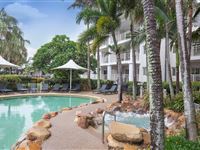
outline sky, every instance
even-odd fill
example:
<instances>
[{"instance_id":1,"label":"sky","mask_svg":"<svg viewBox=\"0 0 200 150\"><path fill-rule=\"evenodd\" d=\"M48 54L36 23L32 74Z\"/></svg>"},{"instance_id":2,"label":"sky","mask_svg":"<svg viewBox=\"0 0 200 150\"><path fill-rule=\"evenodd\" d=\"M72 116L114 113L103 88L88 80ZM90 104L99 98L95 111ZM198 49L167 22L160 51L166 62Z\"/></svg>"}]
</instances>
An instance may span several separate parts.
<instances>
[{"instance_id":1,"label":"sky","mask_svg":"<svg viewBox=\"0 0 200 150\"><path fill-rule=\"evenodd\" d=\"M76 14L81 10L75 9L67 9L75 0L0 0L0 8L4 8L8 14L14 17L18 20L18 24L24 34L25 39L30 41L30 44L26 44L26 48L28 49L28 58L33 56L36 52L38 48L39 48L44 44L50 41L56 35L66 34L70 39L76 41L79 34L83 31L85 27L83 23L79 24L76 24Z\"/></svg>"}]
</instances>

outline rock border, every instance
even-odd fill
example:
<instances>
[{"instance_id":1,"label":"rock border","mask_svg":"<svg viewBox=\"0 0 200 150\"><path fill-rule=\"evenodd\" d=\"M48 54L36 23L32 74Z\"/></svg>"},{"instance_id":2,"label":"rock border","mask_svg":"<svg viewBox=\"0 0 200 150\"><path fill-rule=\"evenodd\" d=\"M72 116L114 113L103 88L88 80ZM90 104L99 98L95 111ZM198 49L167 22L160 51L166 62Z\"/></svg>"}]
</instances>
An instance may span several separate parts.
<instances>
[{"instance_id":1,"label":"rock border","mask_svg":"<svg viewBox=\"0 0 200 150\"><path fill-rule=\"evenodd\" d=\"M65 107L55 112L51 112L43 114L42 118L33 124L32 127L27 130L18 140L11 148L11 150L33 149L38 149L38 150L42 149L42 143L46 140L51 136L51 132L47 129L51 128L52 124L51 126L50 119L51 119L55 117L60 113L67 112L72 110L76 108L79 108L84 107L90 105L102 103L106 102L106 99L99 97L92 96L88 95L68 94L50 93L47 94L45 93L42 94L40 93L36 94L30 94L22 95L22 94L14 96L12 95L5 96L5 97L9 97L28 96L50 96L54 95L63 96L75 96L84 97L93 98L96 100L89 102L91 103L85 103L78 105L80 106L69 107Z\"/></svg>"}]
</instances>

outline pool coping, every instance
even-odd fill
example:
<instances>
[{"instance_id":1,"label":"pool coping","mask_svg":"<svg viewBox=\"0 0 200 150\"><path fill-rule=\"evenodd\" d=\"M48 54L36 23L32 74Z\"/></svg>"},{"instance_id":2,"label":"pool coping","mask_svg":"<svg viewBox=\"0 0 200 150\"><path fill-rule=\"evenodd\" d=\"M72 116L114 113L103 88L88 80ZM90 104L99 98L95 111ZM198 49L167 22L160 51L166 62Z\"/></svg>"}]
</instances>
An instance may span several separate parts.
<instances>
[{"instance_id":1,"label":"pool coping","mask_svg":"<svg viewBox=\"0 0 200 150\"><path fill-rule=\"evenodd\" d=\"M82 94L80 93L59 93L52 92L48 93L17 93L6 95L0 95L0 101L2 100L6 100L2 98L6 98L19 97L34 96L72 96L77 97L92 98L96 100L96 101L100 100L104 100L105 102L108 101L104 98L96 96Z\"/></svg>"}]
</instances>

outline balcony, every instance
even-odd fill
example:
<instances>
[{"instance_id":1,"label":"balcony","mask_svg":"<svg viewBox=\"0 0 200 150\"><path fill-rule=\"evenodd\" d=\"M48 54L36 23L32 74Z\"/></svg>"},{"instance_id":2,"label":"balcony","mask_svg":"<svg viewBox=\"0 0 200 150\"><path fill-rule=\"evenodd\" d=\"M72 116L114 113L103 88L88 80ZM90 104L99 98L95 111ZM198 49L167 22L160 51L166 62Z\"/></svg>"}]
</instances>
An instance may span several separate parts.
<instances>
[{"instance_id":1,"label":"balcony","mask_svg":"<svg viewBox=\"0 0 200 150\"><path fill-rule=\"evenodd\" d=\"M119 33L120 32L116 33L116 38L118 42L121 41L129 39L127 38L130 33L130 31L125 31L127 32ZM113 43L113 39L111 36L111 43Z\"/></svg>"},{"instance_id":2,"label":"balcony","mask_svg":"<svg viewBox=\"0 0 200 150\"><path fill-rule=\"evenodd\" d=\"M200 81L200 74L191 74L191 81Z\"/></svg>"}]
</instances>

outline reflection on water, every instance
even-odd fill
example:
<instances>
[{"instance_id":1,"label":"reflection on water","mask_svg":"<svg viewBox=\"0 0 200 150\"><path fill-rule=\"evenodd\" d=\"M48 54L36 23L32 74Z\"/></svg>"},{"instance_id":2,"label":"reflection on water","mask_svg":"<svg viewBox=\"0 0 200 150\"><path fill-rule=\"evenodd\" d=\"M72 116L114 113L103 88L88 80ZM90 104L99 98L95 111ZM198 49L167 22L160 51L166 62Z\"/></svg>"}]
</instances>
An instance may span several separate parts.
<instances>
[{"instance_id":1,"label":"reflection on water","mask_svg":"<svg viewBox=\"0 0 200 150\"><path fill-rule=\"evenodd\" d=\"M64 107L71 107L80 105L82 103L87 103L91 101L91 99L85 98L57 96L38 96L36 97L22 97L14 98L10 99L0 100L0 150L7 149L5 150L10 149L10 146L15 143L22 133L26 131L29 127L30 128L33 123L40 119L43 114L47 112L54 111L56 111Z\"/></svg>"}]
</instances>

